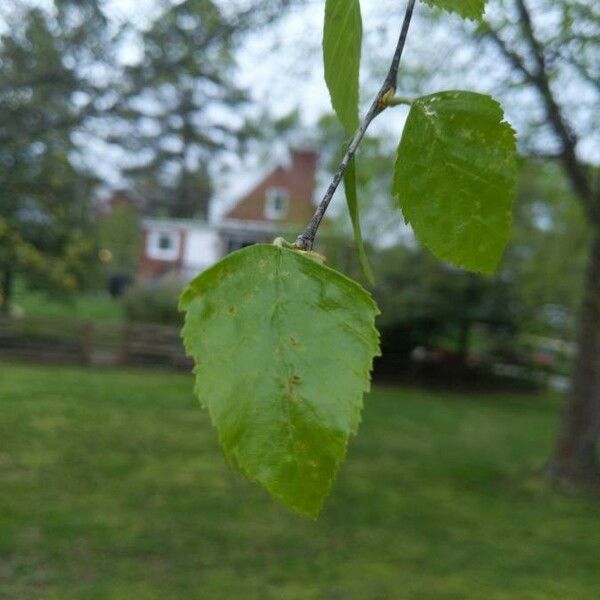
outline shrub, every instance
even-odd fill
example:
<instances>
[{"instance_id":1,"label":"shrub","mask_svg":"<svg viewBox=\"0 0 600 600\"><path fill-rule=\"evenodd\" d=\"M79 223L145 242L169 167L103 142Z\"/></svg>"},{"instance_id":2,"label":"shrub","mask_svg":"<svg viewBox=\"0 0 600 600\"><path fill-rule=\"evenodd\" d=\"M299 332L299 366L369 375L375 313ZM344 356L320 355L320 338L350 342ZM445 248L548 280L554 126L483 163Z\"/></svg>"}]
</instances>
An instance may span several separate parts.
<instances>
[{"instance_id":1,"label":"shrub","mask_svg":"<svg viewBox=\"0 0 600 600\"><path fill-rule=\"evenodd\" d=\"M182 324L183 318L177 307L181 287L178 282L162 280L148 282L138 281L128 289L123 298L126 320L178 325Z\"/></svg>"}]
</instances>

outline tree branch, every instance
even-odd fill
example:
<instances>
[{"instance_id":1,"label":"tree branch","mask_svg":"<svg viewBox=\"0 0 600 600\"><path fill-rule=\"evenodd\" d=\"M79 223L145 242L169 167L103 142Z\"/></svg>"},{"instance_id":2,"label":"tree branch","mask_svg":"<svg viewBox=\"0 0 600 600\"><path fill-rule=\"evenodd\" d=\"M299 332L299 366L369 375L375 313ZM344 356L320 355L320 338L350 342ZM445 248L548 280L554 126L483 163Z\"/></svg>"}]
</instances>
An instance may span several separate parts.
<instances>
[{"instance_id":1,"label":"tree branch","mask_svg":"<svg viewBox=\"0 0 600 600\"><path fill-rule=\"evenodd\" d=\"M320 224L335 193L368 128L373 120L389 106L388 102L396 92L398 71L415 5L416 0L408 0L401 30L390 68L383 84L365 116L354 135L342 160L323 198L317 208L310 222L303 233L298 236L294 245L297 249L306 250L311 250Z\"/></svg>"},{"instance_id":2,"label":"tree branch","mask_svg":"<svg viewBox=\"0 0 600 600\"><path fill-rule=\"evenodd\" d=\"M565 119L562 111L552 91L543 48L535 34L529 11L525 0L515 0L522 26L525 39L529 46L536 64L536 70L531 80L542 97L550 123L562 145L562 159L563 165L580 200L591 221L600 227L600 200L594 192L590 180L576 155L577 138Z\"/></svg>"},{"instance_id":3,"label":"tree branch","mask_svg":"<svg viewBox=\"0 0 600 600\"><path fill-rule=\"evenodd\" d=\"M514 69L522 74L527 82L534 84L534 76L527 67L523 58L517 53L510 49L504 40L499 35L497 31L493 30L489 23L484 23L485 29L484 35L490 39L513 67Z\"/></svg>"},{"instance_id":4,"label":"tree branch","mask_svg":"<svg viewBox=\"0 0 600 600\"><path fill-rule=\"evenodd\" d=\"M543 47L536 38L528 8L527 7L524 0L515 0L521 23L525 37L530 46L537 68L536 76L543 77L547 75L546 60Z\"/></svg>"},{"instance_id":5,"label":"tree branch","mask_svg":"<svg viewBox=\"0 0 600 600\"><path fill-rule=\"evenodd\" d=\"M591 221L600 227L600 198L594 192L589 178L577 157L576 148L578 141L576 136L564 118L563 112L556 99L551 88L546 59L543 48L535 34L529 10L524 0L514 0L519 14L524 38L535 64L535 70L530 70L526 64L525 59L509 46L487 22L485 34L496 46L515 70L522 74L527 82L535 88L541 97L549 123L561 144L560 159L579 200Z\"/></svg>"}]
</instances>

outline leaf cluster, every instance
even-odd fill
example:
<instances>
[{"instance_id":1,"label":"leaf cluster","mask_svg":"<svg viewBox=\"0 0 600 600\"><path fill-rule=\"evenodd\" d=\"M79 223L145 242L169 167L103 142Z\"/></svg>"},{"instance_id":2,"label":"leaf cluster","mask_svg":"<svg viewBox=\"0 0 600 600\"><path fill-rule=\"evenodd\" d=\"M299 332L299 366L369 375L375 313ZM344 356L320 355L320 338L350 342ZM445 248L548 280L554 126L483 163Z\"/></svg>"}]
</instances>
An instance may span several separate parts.
<instances>
[{"instance_id":1,"label":"leaf cluster","mask_svg":"<svg viewBox=\"0 0 600 600\"><path fill-rule=\"evenodd\" d=\"M229 462L292 509L315 518L345 453L349 437L357 432L364 393L368 390L373 359L379 352L378 336L373 323L378 310L368 293L357 284L321 264L321 258L310 251L318 225L342 176L359 257L367 279L373 280L362 241L356 179L355 153L372 119L397 104L410 104L410 113L398 147L392 192L397 205L419 240L437 257L474 271L491 272L498 264L508 237L516 177L516 144L513 129L505 122L500 105L490 97L466 91L444 91L413 99L395 98L397 71L415 1L410 0L398 45L387 80L363 122L359 116L359 77L362 42L362 20L359 0L326 0L323 45L325 77L334 109L348 136L354 135L326 195L305 233L292 245L279 238L273 246L258 245L236 252L196 278L183 293L180 306L187 314L182 336L188 353L195 360L196 393L209 412ZM431 4L469 18L481 18L485 0L427 0ZM471 275L456 293L469 297L482 295Z\"/></svg>"}]
</instances>

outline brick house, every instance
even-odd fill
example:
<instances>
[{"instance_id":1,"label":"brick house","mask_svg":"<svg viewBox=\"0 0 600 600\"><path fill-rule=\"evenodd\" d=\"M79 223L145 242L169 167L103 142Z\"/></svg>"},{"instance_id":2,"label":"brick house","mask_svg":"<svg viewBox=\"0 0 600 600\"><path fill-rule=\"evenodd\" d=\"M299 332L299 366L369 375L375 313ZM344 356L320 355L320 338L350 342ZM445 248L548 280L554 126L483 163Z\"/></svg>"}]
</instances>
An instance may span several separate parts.
<instances>
[{"instance_id":1,"label":"brick house","mask_svg":"<svg viewBox=\"0 0 600 600\"><path fill-rule=\"evenodd\" d=\"M148 218L142 220L143 246L138 275L145 278L155 278L174 273L182 279L188 280L217 261L230 252L258 242L270 242L278 235L295 237L307 223L314 212L313 197L318 156L315 152L307 150L293 150L288 164L278 166L236 202L233 207L213 223L190 219L170 219Z\"/></svg>"}]
</instances>

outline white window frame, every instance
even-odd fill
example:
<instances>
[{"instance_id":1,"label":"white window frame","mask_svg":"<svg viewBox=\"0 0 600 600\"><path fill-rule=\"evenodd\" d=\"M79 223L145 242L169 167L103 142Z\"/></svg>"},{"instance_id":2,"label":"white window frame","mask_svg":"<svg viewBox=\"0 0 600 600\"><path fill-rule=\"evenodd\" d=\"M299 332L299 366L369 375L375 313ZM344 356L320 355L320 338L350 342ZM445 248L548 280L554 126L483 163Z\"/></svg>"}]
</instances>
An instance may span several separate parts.
<instances>
[{"instance_id":1,"label":"white window frame","mask_svg":"<svg viewBox=\"0 0 600 600\"><path fill-rule=\"evenodd\" d=\"M146 251L148 258L155 260L169 262L175 261L179 258L180 252L181 236L179 230L161 228L149 231L148 235ZM161 240L164 236L168 236L172 243L171 248L161 248L160 245Z\"/></svg>"},{"instance_id":2,"label":"white window frame","mask_svg":"<svg viewBox=\"0 0 600 600\"><path fill-rule=\"evenodd\" d=\"M265 207L264 214L267 219L274 220L282 220L287 217L289 208L289 193L287 189L282 187L272 187L267 190L265 200ZM277 206L277 202L280 198L282 202L281 208Z\"/></svg>"}]
</instances>

